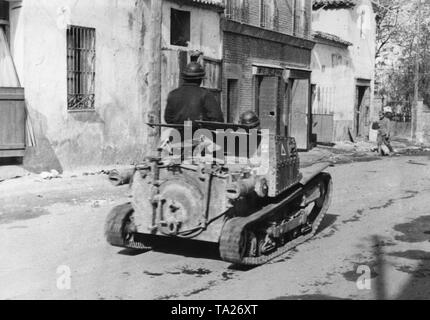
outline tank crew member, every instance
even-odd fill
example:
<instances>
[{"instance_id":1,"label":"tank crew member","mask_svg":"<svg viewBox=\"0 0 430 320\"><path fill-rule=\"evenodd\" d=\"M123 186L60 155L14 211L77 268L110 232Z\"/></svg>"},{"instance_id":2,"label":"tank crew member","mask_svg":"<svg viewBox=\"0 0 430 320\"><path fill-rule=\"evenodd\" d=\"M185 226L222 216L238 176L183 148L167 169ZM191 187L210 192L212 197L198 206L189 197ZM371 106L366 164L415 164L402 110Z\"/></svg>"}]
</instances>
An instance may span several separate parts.
<instances>
[{"instance_id":1,"label":"tank crew member","mask_svg":"<svg viewBox=\"0 0 430 320\"><path fill-rule=\"evenodd\" d=\"M240 123L241 125L245 125L252 129L259 129L260 127L260 120L258 116L255 112L251 111L247 111L242 114L240 118Z\"/></svg>"},{"instance_id":2,"label":"tank crew member","mask_svg":"<svg viewBox=\"0 0 430 320\"><path fill-rule=\"evenodd\" d=\"M202 81L206 75L205 71L200 63L194 61L188 64L182 74L182 78L184 82L179 88L172 91L168 96L165 114L165 120L167 124L184 124L184 122L189 120L193 121L198 120L218 122L224 122L224 118L220 106L211 92L207 89L201 87Z\"/></svg>"}]
</instances>

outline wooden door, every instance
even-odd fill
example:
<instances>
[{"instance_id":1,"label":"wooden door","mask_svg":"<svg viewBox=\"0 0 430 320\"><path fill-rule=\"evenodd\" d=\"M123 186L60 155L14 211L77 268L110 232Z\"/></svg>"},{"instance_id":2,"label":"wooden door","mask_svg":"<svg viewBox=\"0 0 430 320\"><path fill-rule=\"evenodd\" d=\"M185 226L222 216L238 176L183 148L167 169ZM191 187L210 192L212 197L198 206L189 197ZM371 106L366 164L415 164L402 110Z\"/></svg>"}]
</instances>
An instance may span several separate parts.
<instances>
[{"instance_id":1,"label":"wooden door","mask_svg":"<svg viewBox=\"0 0 430 320\"><path fill-rule=\"evenodd\" d=\"M26 117L24 97L24 89L20 88L0 88L0 157L20 157L24 155L25 145L25 125Z\"/></svg>"},{"instance_id":2,"label":"wooden door","mask_svg":"<svg viewBox=\"0 0 430 320\"><path fill-rule=\"evenodd\" d=\"M279 134L279 102L279 85L280 79L276 76L263 76L259 79L258 102L258 112L260 119L261 127L265 129L269 129L272 134Z\"/></svg>"},{"instance_id":3,"label":"wooden door","mask_svg":"<svg viewBox=\"0 0 430 320\"><path fill-rule=\"evenodd\" d=\"M298 149L307 150L309 145L309 114L310 98L309 100L310 88L309 79L291 79L291 98L290 109L291 113L290 118L290 136L296 139Z\"/></svg>"},{"instance_id":4,"label":"wooden door","mask_svg":"<svg viewBox=\"0 0 430 320\"><path fill-rule=\"evenodd\" d=\"M226 119L228 123L230 123L237 122L239 117L239 107L238 103L239 95L238 80L236 79L228 79L227 84L227 102Z\"/></svg>"},{"instance_id":5,"label":"wooden door","mask_svg":"<svg viewBox=\"0 0 430 320\"><path fill-rule=\"evenodd\" d=\"M370 126L370 86L356 86L356 97L355 110L354 125L355 131L354 129L355 137L368 138Z\"/></svg>"}]
</instances>

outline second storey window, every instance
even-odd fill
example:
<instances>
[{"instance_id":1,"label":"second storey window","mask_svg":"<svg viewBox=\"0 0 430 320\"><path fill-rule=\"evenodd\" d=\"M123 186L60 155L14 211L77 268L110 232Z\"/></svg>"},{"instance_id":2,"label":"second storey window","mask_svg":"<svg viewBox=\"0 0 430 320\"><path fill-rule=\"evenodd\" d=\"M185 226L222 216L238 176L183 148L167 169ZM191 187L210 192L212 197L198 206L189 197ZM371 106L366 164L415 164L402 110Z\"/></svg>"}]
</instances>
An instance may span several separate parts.
<instances>
[{"instance_id":1,"label":"second storey window","mask_svg":"<svg viewBox=\"0 0 430 320\"><path fill-rule=\"evenodd\" d=\"M260 26L267 29L271 29L278 30L279 28L279 20L278 15L279 15L275 0L260 0Z\"/></svg>"},{"instance_id":2,"label":"second storey window","mask_svg":"<svg viewBox=\"0 0 430 320\"><path fill-rule=\"evenodd\" d=\"M309 18L307 17L306 10L306 1L308 0L295 0L294 25L294 35L301 37L305 36L309 33L310 25Z\"/></svg>"},{"instance_id":3,"label":"second storey window","mask_svg":"<svg viewBox=\"0 0 430 320\"><path fill-rule=\"evenodd\" d=\"M171 11L171 26L170 30L171 38L171 45L182 46L187 48L191 39L190 22L190 12L188 11L177 10L172 8Z\"/></svg>"},{"instance_id":4,"label":"second storey window","mask_svg":"<svg viewBox=\"0 0 430 320\"><path fill-rule=\"evenodd\" d=\"M248 0L225 0L226 16L226 18L236 21L244 23L248 23L249 19L249 5ZM256 0L252 0L250 1L254 1Z\"/></svg>"},{"instance_id":5,"label":"second storey window","mask_svg":"<svg viewBox=\"0 0 430 320\"><path fill-rule=\"evenodd\" d=\"M96 55L95 48L95 29L75 26L69 26L67 30L67 68L68 106L68 111L83 111L94 110L95 106L95 59Z\"/></svg>"}]
</instances>

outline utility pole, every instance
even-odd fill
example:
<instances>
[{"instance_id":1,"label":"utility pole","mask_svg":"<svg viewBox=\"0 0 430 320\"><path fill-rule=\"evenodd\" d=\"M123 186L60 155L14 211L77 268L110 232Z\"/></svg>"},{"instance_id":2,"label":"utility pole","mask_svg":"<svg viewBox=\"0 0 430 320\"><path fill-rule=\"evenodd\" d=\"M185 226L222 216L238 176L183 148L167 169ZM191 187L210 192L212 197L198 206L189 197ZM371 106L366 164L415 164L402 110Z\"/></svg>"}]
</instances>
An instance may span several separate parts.
<instances>
[{"instance_id":1,"label":"utility pole","mask_svg":"<svg viewBox=\"0 0 430 320\"><path fill-rule=\"evenodd\" d=\"M419 89L420 73L419 75L420 67L420 58L421 24L422 15L421 10L421 0L417 0L418 4L418 8L417 26L416 33L417 31L417 39L416 50L415 65L414 96L414 100L412 114L412 139L416 139L417 123L417 112L419 96Z\"/></svg>"}]
</instances>

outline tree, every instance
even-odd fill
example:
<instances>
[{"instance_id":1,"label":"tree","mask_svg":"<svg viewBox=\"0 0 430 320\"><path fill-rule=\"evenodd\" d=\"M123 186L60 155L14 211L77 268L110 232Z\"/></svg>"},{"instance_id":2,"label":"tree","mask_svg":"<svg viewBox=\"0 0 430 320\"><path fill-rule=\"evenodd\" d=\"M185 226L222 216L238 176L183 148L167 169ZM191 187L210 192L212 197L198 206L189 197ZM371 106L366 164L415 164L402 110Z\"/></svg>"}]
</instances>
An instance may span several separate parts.
<instances>
[{"instance_id":1,"label":"tree","mask_svg":"<svg viewBox=\"0 0 430 320\"><path fill-rule=\"evenodd\" d=\"M399 17L401 10L401 5L399 5L399 0L395 0L391 1L387 0L381 0L376 7L376 22L377 26L376 35L376 40L377 44L376 51L376 58L378 58L385 47L390 41L395 39L398 34Z\"/></svg>"},{"instance_id":2,"label":"tree","mask_svg":"<svg viewBox=\"0 0 430 320\"><path fill-rule=\"evenodd\" d=\"M418 48L420 73L419 91L426 104L430 106L430 56L428 52L430 48L430 8L424 3L422 6L422 19L419 32L417 26L418 17L416 1L382 0L376 10L377 18L377 37L376 52L377 70L376 77L379 84L379 94L385 96L388 101L413 101L414 91L415 65Z\"/></svg>"}]
</instances>

